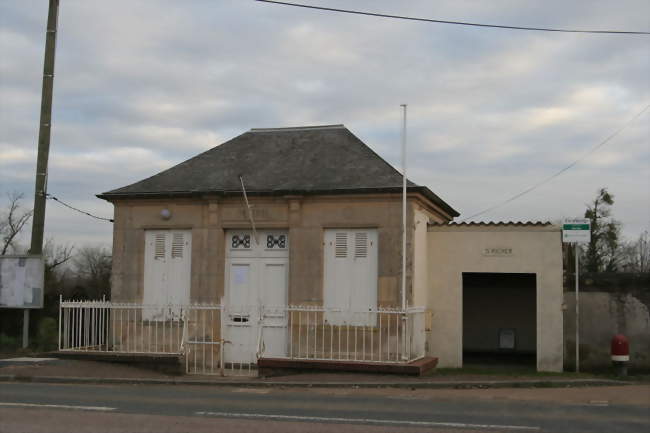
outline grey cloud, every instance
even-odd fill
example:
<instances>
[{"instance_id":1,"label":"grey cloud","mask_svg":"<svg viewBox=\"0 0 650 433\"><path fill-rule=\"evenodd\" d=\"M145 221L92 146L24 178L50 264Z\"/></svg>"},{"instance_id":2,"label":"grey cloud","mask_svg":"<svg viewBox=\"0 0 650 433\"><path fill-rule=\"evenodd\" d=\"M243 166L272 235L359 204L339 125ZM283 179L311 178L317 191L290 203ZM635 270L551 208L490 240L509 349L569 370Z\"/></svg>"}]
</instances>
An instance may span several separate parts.
<instances>
[{"instance_id":1,"label":"grey cloud","mask_svg":"<svg viewBox=\"0 0 650 433\"><path fill-rule=\"evenodd\" d=\"M392 164L399 166L400 103L409 103L409 162L413 179L427 185L466 214L491 205L563 167L625 122L650 97L648 38L515 32L435 25L317 12L238 1L126 1L109 3L93 0L62 3L57 57L50 187L62 196L88 206L94 194L143 178L256 126L344 123ZM590 160L540 190L486 216L492 219L574 216L599 186L607 186L620 197L619 215L631 235L650 223L648 199L629 173L647 174L649 129L634 125ZM650 6L644 1L626 3L625 8L607 1L529 2L512 1L489 2L457 1L441 2L356 1L354 8L399 14L459 20L558 27L644 29ZM0 36L0 60L0 97L11 104L0 104L0 149L33 147L36 139L46 4L43 0L31 8L17 2L0 3ZM32 189L33 162L9 158L0 162L0 189ZM67 222L64 209L48 215L48 230L65 237L83 237ZM349 7L349 1L331 1L332 7ZM84 228L83 239L94 237L92 229ZM111 206L97 200L99 210L109 211ZM96 234L110 240L110 230Z\"/></svg>"}]
</instances>

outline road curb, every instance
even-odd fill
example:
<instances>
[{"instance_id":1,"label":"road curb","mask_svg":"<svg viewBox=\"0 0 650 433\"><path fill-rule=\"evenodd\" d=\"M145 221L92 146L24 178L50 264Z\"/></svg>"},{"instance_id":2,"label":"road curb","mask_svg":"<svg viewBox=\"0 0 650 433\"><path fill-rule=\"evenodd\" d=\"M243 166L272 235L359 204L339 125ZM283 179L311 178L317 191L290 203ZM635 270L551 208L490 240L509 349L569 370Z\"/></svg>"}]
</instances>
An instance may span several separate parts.
<instances>
[{"instance_id":1,"label":"road curb","mask_svg":"<svg viewBox=\"0 0 650 433\"><path fill-rule=\"evenodd\" d=\"M587 379L561 380L535 380L477 381L411 382L317 382L281 381L225 380L128 378L69 377L65 376L38 376L0 375L0 382L41 383L80 384L122 384L145 385L183 385L229 387L261 387L284 388L397 388L424 389L477 389L500 388L556 388L610 386L632 385L637 383L613 380Z\"/></svg>"}]
</instances>

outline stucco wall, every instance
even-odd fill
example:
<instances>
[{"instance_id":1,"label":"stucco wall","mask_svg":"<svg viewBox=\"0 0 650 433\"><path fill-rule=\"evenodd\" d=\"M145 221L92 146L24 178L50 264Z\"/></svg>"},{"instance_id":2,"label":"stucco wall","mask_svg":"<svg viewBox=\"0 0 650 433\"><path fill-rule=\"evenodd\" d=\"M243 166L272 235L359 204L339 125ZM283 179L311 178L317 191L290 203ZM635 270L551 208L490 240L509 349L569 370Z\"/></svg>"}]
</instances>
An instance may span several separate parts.
<instances>
[{"instance_id":1,"label":"stucco wall","mask_svg":"<svg viewBox=\"0 0 650 433\"><path fill-rule=\"evenodd\" d=\"M423 210L416 207L414 211L414 228L413 251L413 305L418 306L424 306L428 304L428 276L427 265L428 253L427 230L427 226L429 222L430 215Z\"/></svg>"},{"instance_id":2,"label":"stucco wall","mask_svg":"<svg viewBox=\"0 0 650 433\"><path fill-rule=\"evenodd\" d=\"M378 268L378 301L380 306L400 306L401 256L401 197L397 195L368 196L250 198L257 228L280 228L289 230L290 258L289 302L293 304L318 304L322 303L323 261L323 230L329 228L377 228L379 237ZM112 298L118 301L140 302L143 296L144 254L144 234L146 229L192 229L192 256L191 301L196 302L219 302L224 293L225 251L224 238L225 230L251 227L241 199L237 198L153 200L120 200L115 203L115 217L113 249ZM413 205L420 200L412 196L408 205L407 294L412 305ZM160 218L160 211L164 208L170 209L172 217L166 221ZM428 213L436 214L435 210L429 209ZM419 225L427 228L425 221Z\"/></svg>"},{"instance_id":3,"label":"stucco wall","mask_svg":"<svg viewBox=\"0 0 650 433\"><path fill-rule=\"evenodd\" d=\"M428 234L429 292L429 308L433 311L432 328L428 350L431 355L439 358L439 367L462 367L462 272L471 272L536 273L537 331L537 369L541 371L561 371L563 366L563 340L562 307L563 299L561 233L559 228L552 226L498 226L479 225L475 226L430 226ZM486 253L486 249L497 250L495 254ZM511 253L499 254L500 250Z\"/></svg>"}]
</instances>

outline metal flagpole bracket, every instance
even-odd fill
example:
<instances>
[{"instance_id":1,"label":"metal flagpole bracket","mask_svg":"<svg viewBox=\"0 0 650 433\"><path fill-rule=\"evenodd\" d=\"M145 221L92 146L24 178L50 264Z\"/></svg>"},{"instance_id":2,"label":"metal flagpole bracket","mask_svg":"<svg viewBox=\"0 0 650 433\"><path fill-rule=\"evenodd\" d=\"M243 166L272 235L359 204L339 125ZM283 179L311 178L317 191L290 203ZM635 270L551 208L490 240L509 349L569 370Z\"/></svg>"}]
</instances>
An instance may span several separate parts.
<instances>
[{"instance_id":1,"label":"metal flagpole bracket","mask_svg":"<svg viewBox=\"0 0 650 433\"><path fill-rule=\"evenodd\" d=\"M246 206L247 212L251 225L253 233L253 238L255 243L258 244L258 242L256 228L251 208L250 204L248 200L246 190L244 184L243 177L241 174L239 177Z\"/></svg>"}]
</instances>

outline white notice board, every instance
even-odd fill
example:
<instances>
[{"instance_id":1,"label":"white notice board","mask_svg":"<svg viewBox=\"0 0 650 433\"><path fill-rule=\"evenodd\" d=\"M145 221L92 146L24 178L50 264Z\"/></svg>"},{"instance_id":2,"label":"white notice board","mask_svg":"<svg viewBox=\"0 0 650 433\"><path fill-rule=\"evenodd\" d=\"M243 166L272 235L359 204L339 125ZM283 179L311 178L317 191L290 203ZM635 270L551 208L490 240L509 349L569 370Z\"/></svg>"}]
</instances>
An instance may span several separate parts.
<instances>
[{"instance_id":1,"label":"white notice board","mask_svg":"<svg viewBox=\"0 0 650 433\"><path fill-rule=\"evenodd\" d=\"M41 256L33 256L23 255L21 256L14 255L10 256L0 256L0 308L43 308L44 268L43 260Z\"/></svg>"}]
</instances>

